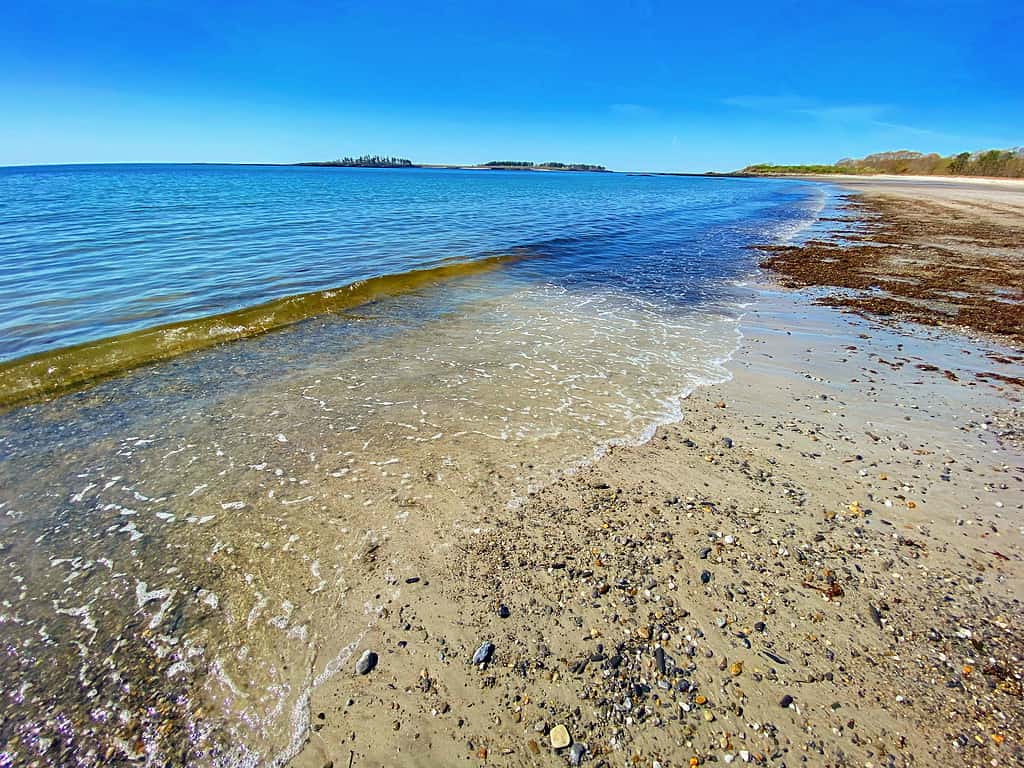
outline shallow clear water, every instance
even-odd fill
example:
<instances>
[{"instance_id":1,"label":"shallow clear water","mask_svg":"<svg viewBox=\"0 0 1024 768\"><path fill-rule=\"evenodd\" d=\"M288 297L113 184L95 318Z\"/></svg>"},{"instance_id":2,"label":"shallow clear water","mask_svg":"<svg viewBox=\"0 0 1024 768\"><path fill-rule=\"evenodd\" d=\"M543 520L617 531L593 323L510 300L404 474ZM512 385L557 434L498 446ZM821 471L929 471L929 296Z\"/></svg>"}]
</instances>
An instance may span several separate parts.
<instances>
[{"instance_id":1,"label":"shallow clear water","mask_svg":"<svg viewBox=\"0 0 1024 768\"><path fill-rule=\"evenodd\" d=\"M5 193L0 248L5 299L3 349L8 356L242 306L284 294L331 288L364 277L513 252L528 257L483 271L418 283L358 305L132 370L92 387L0 413L0 616L3 766L35 756L53 765L98 765L105 759L193 765L283 765L306 736L310 699L342 666L417 558L450 546L450 536L486 524L488 506L508 504L617 441L643 440L656 424L679 417L682 395L728 376L723 364L736 348L751 242L785 239L809 224L827 200L820 188L786 182L558 174L150 166L103 169L0 171L0 187L23 190L16 206ZM133 317L142 293L153 299L151 317Z\"/></svg>"}]
</instances>

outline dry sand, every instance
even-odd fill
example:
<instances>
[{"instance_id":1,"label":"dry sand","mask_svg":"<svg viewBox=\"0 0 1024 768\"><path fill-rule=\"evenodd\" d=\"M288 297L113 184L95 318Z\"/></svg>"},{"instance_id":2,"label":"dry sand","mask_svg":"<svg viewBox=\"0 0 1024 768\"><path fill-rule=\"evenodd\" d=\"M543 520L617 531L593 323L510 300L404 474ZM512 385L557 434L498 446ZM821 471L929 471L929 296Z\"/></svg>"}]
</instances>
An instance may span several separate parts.
<instances>
[{"instance_id":1,"label":"dry sand","mask_svg":"<svg viewBox=\"0 0 1024 768\"><path fill-rule=\"evenodd\" d=\"M340 674L311 692L309 739L290 764L296 768L398 765L688 766L714 763L853 766L1020 765L1024 759L1021 655L1024 651L1024 419L1021 407L1022 352L991 337L971 338L948 329L886 321L811 303L821 289L796 291L766 284L743 324L744 343L730 366L734 379L690 396L682 423L664 427L645 446L615 448L593 467L537 492L518 510L498 505L480 511L481 527L458 532L451 548L424 542L412 552L385 542L360 567L360 579L384 604ZM1019 209L1019 199L901 183L882 192L986 216L996 207ZM354 662L366 649L378 655L376 667L357 675ZM484 663L469 663L484 642Z\"/></svg>"}]
</instances>

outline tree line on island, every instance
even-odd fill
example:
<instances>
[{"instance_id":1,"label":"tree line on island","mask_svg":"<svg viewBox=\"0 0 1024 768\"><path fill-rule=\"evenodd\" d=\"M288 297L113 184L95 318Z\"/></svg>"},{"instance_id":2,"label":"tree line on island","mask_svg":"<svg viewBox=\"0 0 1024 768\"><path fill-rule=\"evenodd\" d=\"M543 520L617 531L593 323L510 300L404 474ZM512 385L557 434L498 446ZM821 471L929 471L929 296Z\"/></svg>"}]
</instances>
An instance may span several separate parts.
<instances>
[{"instance_id":1,"label":"tree line on island","mask_svg":"<svg viewBox=\"0 0 1024 768\"><path fill-rule=\"evenodd\" d=\"M862 158L845 158L832 165L784 165L758 164L745 167L740 173L758 175L789 174L882 174L905 175L945 175L1019 178L1024 177L1024 147L1002 150L996 149L945 156L934 153L927 154L905 150L873 154Z\"/></svg>"},{"instance_id":2,"label":"tree line on island","mask_svg":"<svg viewBox=\"0 0 1024 768\"><path fill-rule=\"evenodd\" d=\"M329 161L305 162L296 164L302 166L385 168L406 168L417 167L409 159L390 156L372 155L364 155L357 157L345 157Z\"/></svg>"},{"instance_id":3,"label":"tree line on island","mask_svg":"<svg viewBox=\"0 0 1024 768\"><path fill-rule=\"evenodd\" d=\"M484 163L482 167L494 169L514 169L562 170L581 171L604 172L608 170L605 166L593 164L575 163L568 164L559 162L552 162L536 163L529 161L521 161L501 160Z\"/></svg>"}]
</instances>

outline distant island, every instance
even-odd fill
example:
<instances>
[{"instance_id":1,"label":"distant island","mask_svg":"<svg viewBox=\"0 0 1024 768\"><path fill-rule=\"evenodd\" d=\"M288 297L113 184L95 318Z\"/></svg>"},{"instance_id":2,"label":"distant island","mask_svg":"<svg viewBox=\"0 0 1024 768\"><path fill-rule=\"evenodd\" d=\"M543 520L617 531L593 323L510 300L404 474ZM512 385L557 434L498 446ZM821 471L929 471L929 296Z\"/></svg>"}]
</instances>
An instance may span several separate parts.
<instances>
[{"instance_id":1,"label":"distant island","mask_svg":"<svg viewBox=\"0 0 1024 768\"><path fill-rule=\"evenodd\" d=\"M441 168L469 170L501 170L611 172L604 166L593 164L552 162L536 163L529 161L520 161L502 160L473 165L417 164L405 158L376 155L364 155L357 157L345 157L334 160L301 162L292 164L296 166L355 168Z\"/></svg>"},{"instance_id":2,"label":"distant island","mask_svg":"<svg viewBox=\"0 0 1024 768\"><path fill-rule=\"evenodd\" d=\"M996 149L974 152L965 152L944 157L936 153L927 154L905 150L872 154L860 159L850 158L841 159L832 165L784 165L758 164L749 166L736 173L751 175L781 175L860 174L929 175L975 176L1019 178L1024 177L1024 147L1002 150Z\"/></svg>"},{"instance_id":3,"label":"distant island","mask_svg":"<svg viewBox=\"0 0 1024 768\"><path fill-rule=\"evenodd\" d=\"M405 168L420 167L413 164L410 160L403 158L374 155L364 155L359 157L346 157L334 160L296 163L296 165L303 166L326 167L349 167L372 168Z\"/></svg>"},{"instance_id":4,"label":"distant island","mask_svg":"<svg viewBox=\"0 0 1024 768\"><path fill-rule=\"evenodd\" d=\"M568 171L609 172L605 166L599 165L578 163L568 164L557 162L534 163L529 161L516 161L503 160L488 162L476 167L499 170L545 170Z\"/></svg>"}]
</instances>

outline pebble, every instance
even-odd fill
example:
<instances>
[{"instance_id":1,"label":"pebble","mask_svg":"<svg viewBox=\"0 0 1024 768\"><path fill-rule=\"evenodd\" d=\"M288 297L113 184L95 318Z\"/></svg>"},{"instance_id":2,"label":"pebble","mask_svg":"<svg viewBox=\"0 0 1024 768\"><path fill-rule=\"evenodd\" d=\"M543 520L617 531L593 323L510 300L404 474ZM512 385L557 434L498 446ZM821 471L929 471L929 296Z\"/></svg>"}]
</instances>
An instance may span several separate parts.
<instances>
[{"instance_id":1,"label":"pebble","mask_svg":"<svg viewBox=\"0 0 1024 768\"><path fill-rule=\"evenodd\" d=\"M794 700L792 696L787 694L782 697L780 701L780 706L783 708L788 708L792 705Z\"/></svg>"},{"instance_id":2,"label":"pebble","mask_svg":"<svg viewBox=\"0 0 1024 768\"><path fill-rule=\"evenodd\" d=\"M377 654L369 650L365 650L358 660L355 666L356 673L362 675L366 675L376 667L378 660Z\"/></svg>"},{"instance_id":3,"label":"pebble","mask_svg":"<svg viewBox=\"0 0 1024 768\"><path fill-rule=\"evenodd\" d=\"M666 674L666 659L664 649L659 646L654 652L657 668L660 674Z\"/></svg>"},{"instance_id":4,"label":"pebble","mask_svg":"<svg viewBox=\"0 0 1024 768\"><path fill-rule=\"evenodd\" d=\"M733 447L733 440L727 436L722 439L722 444L725 448L730 449Z\"/></svg>"},{"instance_id":5,"label":"pebble","mask_svg":"<svg viewBox=\"0 0 1024 768\"><path fill-rule=\"evenodd\" d=\"M579 766L586 751L586 745L579 743L574 743L570 751L569 758L570 765L575 766Z\"/></svg>"},{"instance_id":6,"label":"pebble","mask_svg":"<svg viewBox=\"0 0 1024 768\"><path fill-rule=\"evenodd\" d=\"M490 660L495 648L494 644L490 641L484 641L475 652L472 658L472 662L474 665L485 664Z\"/></svg>"},{"instance_id":7,"label":"pebble","mask_svg":"<svg viewBox=\"0 0 1024 768\"><path fill-rule=\"evenodd\" d=\"M701 584L708 584L711 579L712 575L710 571L703 570L700 576Z\"/></svg>"},{"instance_id":8,"label":"pebble","mask_svg":"<svg viewBox=\"0 0 1024 768\"><path fill-rule=\"evenodd\" d=\"M504 619L510 617L510 610L505 604L500 604L497 611L498 617Z\"/></svg>"},{"instance_id":9,"label":"pebble","mask_svg":"<svg viewBox=\"0 0 1024 768\"><path fill-rule=\"evenodd\" d=\"M569 746L572 742L569 732L564 724L559 724L550 731L549 737L552 748L556 749L562 749Z\"/></svg>"}]
</instances>

